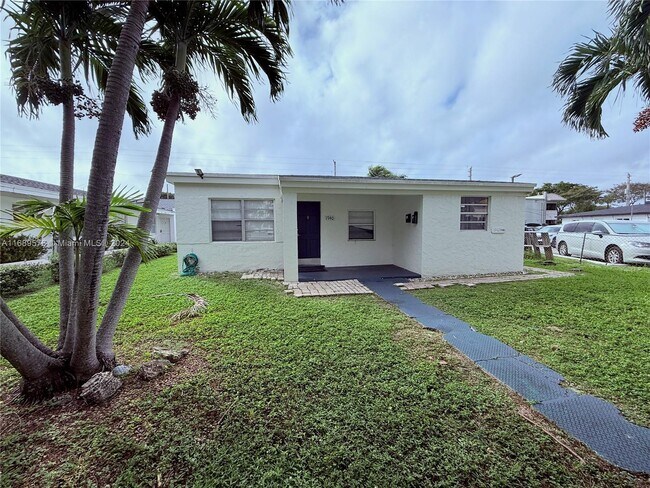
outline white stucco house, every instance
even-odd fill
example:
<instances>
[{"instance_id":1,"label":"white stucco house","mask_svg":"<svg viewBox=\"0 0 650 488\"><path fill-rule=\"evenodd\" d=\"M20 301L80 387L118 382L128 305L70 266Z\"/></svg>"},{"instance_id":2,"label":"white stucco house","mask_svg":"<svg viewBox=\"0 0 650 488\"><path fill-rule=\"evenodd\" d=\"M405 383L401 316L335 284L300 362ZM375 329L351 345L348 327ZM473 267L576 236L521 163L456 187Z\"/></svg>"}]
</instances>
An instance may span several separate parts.
<instances>
[{"instance_id":1,"label":"white stucco house","mask_svg":"<svg viewBox=\"0 0 650 488\"><path fill-rule=\"evenodd\" d=\"M151 237L158 243L163 243L176 242L175 202L175 199L160 199L153 228L150 233ZM137 225L138 217L137 215L135 216L129 216L125 218L126 222L133 225Z\"/></svg>"},{"instance_id":2,"label":"white stucco house","mask_svg":"<svg viewBox=\"0 0 650 488\"><path fill-rule=\"evenodd\" d=\"M201 271L245 271L257 269L284 269L285 282L299 281L299 266L305 265L329 268L352 266L395 265L422 276L437 276L507 272L521 272L523 268L524 214L525 196L532 191L534 184L497 182L310 176L208 174L198 170L199 175L192 173L169 173L167 180L175 185L179 271L185 254L196 253Z\"/></svg>"},{"instance_id":3,"label":"white stucco house","mask_svg":"<svg viewBox=\"0 0 650 488\"><path fill-rule=\"evenodd\" d=\"M19 201L36 198L58 203L59 186L54 184L27 179L8 175L0 174L0 223L11 220L11 212ZM175 242L175 222L174 199L161 199L156 216L155 227L150 234L158 242ZM74 189L74 196L82 199L87 193L82 190ZM129 223L137 225L137 216L124 218ZM38 231L32 231L27 234L37 235ZM51 239L47 239L48 245L52 244Z\"/></svg>"}]
</instances>

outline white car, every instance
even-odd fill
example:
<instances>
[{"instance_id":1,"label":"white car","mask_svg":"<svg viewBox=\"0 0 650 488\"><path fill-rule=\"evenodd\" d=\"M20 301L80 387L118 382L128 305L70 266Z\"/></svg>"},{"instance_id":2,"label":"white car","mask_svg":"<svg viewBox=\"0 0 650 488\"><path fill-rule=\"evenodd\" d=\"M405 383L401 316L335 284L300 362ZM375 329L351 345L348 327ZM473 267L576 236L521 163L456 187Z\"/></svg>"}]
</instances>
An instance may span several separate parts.
<instances>
[{"instance_id":1,"label":"white car","mask_svg":"<svg viewBox=\"0 0 650 488\"><path fill-rule=\"evenodd\" d=\"M542 239L542 233L548 233L551 242L551 246L555 249L557 242L556 238L557 234L561 228L561 225L547 225L536 230L539 243L541 245L543 244Z\"/></svg>"},{"instance_id":2,"label":"white car","mask_svg":"<svg viewBox=\"0 0 650 488\"><path fill-rule=\"evenodd\" d=\"M581 221L564 223L557 235L557 248L560 255L573 255L588 258L603 259L609 263L616 264L627 263L650 264L650 223L618 220L610 221L597 220L592 221Z\"/></svg>"}]
</instances>

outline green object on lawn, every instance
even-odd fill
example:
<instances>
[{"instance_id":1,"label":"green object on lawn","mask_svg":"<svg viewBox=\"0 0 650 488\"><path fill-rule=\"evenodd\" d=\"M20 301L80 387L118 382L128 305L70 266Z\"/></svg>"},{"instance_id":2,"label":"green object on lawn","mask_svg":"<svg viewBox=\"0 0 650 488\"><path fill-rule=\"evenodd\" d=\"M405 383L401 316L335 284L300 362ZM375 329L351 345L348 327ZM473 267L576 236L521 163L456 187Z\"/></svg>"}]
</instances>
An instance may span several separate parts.
<instances>
[{"instance_id":1,"label":"green object on lawn","mask_svg":"<svg viewBox=\"0 0 650 488\"><path fill-rule=\"evenodd\" d=\"M197 255L193 253L188 253L183 259L183 265L182 269L181 276L194 276L196 273L196 268L197 270L199 260Z\"/></svg>"}]
</instances>

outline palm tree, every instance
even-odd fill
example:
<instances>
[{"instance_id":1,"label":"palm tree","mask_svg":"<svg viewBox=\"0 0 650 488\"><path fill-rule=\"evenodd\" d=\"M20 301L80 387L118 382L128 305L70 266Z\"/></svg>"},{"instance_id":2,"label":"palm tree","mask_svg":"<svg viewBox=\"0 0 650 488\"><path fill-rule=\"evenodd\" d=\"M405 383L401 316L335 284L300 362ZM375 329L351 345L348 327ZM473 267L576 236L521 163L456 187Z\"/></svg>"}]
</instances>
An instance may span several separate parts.
<instances>
[{"instance_id":1,"label":"palm tree","mask_svg":"<svg viewBox=\"0 0 650 488\"><path fill-rule=\"evenodd\" d=\"M99 121L92 160L84 222L79 241L81 250L79 255L78 282L75 288L75 317L68 329L68 334L75 334L70 361L59 357L39 341L10 309L0 298L0 353L23 377L23 395L27 397L41 397L66 387L72 382L84 381L101 369L96 353L96 323L104 246L110 220L109 211L114 174L122 127L137 55L149 5L148 0L133 0L127 17L122 27L111 67L107 77L104 104Z\"/></svg>"},{"instance_id":2,"label":"palm tree","mask_svg":"<svg viewBox=\"0 0 650 488\"><path fill-rule=\"evenodd\" d=\"M59 251L65 246L73 252L73 284L76 285L78 278L80 251L80 239L85 219L87 202L85 198L77 198L57 204L47 200L35 199L16 202L12 210L7 212L11 217L11 222L0 224L0 238L15 236L25 232L36 231L39 238L50 236L58 240L62 234L70 237L65 244L59 244ZM134 192L129 193L123 190L119 190L112 195L109 210L109 219L107 233L107 242L118 241L125 243L127 247L135 249L145 262L151 257L149 247L151 239L148 233L124 221L126 217L149 211L135 203L142 196ZM58 351L62 357L70 356L74 343L73 334L66 333L60 340ZM74 319L74 313L71 313L64 331L72 330L71 323ZM74 292L71 302L74 311Z\"/></svg>"},{"instance_id":3,"label":"palm tree","mask_svg":"<svg viewBox=\"0 0 650 488\"><path fill-rule=\"evenodd\" d=\"M61 140L59 202L67 202L74 197L73 179L74 169L75 116L96 116L99 109L94 101L84 95L80 84L75 82L74 75L82 70L87 82L94 80L101 91L105 88L106 78L121 26L119 22L124 16L124 6L88 1L61 1L41 0L20 5L14 2L5 10L15 24L12 30L16 32L7 50L12 72L11 82L15 91L20 114L38 117L44 104L62 105L63 118ZM71 308L71 298L73 294L73 255L71 246L65 245L69 237L65 231L61 236L59 279L61 289L60 298L60 321L59 346L62 347ZM148 133L151 127L146 108L134 84L131 88L131 98L127 109L131 116L136 136Z\"/></svg>"},{"instance_id":4,"label":"palm tree","mask_svg":"<svg viewBox=\"0 0 650 488\"><path fill-rule=\"evenodd\" d=\"M175 126L178 119L186 116L193 119L198 109L199 88L193 77L197 70L206 68L214 72L223 84L229 97L236 99L243 117L249 122L257 119L253 94L252 81L265 76L269 82L271 100L277 100L283 92L285 60L291 53L287 38L288 16L286 3L276 0L273 4L252 2L255 6L252 14L249 6L237 1L227 0L206 1L191 0L155 2L150 8L155 24L151 33L160 37L156 55L164 72L162 89L154 94L153 103L155 111L164 123L156 157L143 206L152 212L140 214L138 228L151 231L167 171ZM112 339L131 287L135 278L141 258L135 250L129 250L98 333L97 347L100 360L107 366L115 364ZM266 14L272 7L273 15Z\"/></svg>"},{"instance_id":5,"label":"palm tree","mask_svg":"<svg viewBox=\"0 0 650 488\"><path fill-rule=\"evenodd\" d=\"M601 138L609 136L602 124L602 106L611 93L617 88L624 91L629 84L633 84L638 94L645 104L650 104L650 0L610 0L610 11L614 25L609 36L596 32L593 38L585 42L575 44L567 57L559 66L554 76L552 87L565 99L563 118L564 123L576 130L588 133L592 137ZM635 124L636 131L646 128L643 122L647 109L640 113Z\"/></svg>"}]
</instances>

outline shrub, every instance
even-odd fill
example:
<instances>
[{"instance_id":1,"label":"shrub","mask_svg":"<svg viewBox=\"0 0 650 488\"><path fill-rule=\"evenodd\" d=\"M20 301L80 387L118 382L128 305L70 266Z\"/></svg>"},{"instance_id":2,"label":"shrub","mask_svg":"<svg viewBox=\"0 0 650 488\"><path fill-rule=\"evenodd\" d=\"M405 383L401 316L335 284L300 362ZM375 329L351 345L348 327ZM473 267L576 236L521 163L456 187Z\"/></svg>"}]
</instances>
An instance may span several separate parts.
<instances>
[{"instance_id":1,"label":"shrub","mask_svg":"<svg viewBox=\"0 0 650 488\"><path fill-rule=\"evenodd\" d=\"M0 263L10 263L37 259L45 253L48 249L41 239L21 234L11 237L6 237L0 238Z\"/></svg>"},{"instance_id":2,"label":"shrub","mask_svg":"<svg viewBox=\"0 0 650 488\"><path fill-rule=\"evenodd\" d=\"M0 289L3 295L10 295L20 291L35 281L50 266L45 264L41 264L43 265L19 266L4 267L0 268Z\"/></svg>"}]
</instances>

